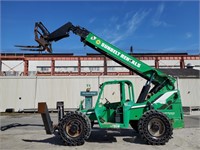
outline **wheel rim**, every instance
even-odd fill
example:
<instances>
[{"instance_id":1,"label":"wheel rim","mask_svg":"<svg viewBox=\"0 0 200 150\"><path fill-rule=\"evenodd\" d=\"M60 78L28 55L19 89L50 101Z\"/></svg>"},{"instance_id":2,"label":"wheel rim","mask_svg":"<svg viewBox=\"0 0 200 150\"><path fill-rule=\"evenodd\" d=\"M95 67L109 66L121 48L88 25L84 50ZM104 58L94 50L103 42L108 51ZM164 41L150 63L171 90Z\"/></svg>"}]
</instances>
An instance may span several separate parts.
<instances>
[{"instance_id":1,"label":"wheel rim","mask_svg":"<svg viewBox=\"0 0 200 150\"><path fill-rule=\"evenodd\" d=\"M165 131L165 126L162 120L157 118L153 118L149 121L148 126L148 131L154 138L158 138L164 135Z\"/></svg>"},{"instance_id":2,"label":"wheel rim","mask_svg":"<svg viewBox=\"0 0 200 150\"><path fill-rule=\"evenodd\" d=\"M66 125L66 133L71 137L75 138L81 135L81 134L83 130L82 124L79 120L75 119L74 120L70 120Z\"/></svg>"}]
</instances>

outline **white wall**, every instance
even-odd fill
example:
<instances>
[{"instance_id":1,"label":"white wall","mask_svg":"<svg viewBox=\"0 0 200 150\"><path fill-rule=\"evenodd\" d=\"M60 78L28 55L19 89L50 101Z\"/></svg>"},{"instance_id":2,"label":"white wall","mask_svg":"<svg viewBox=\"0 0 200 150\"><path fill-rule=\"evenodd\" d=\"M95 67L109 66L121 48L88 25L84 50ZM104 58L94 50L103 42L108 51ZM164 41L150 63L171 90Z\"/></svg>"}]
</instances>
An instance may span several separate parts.
<instances>
[{"instance_id":1,"label":"white wall","mask_svg":"<svg viewBox=\"0 0 200 150\"><path fill-rule=\"evenodd\" d=\"M159 63L159 68L180 68L180 60L160 60Z\"/></svg>"},{"instance_id":2,"label":"white wall","mask_svg":"<svg viewBox=\"0 0 200 150\"><path fill-rule=\"evenodd\" d=\"M140 60L142 61L148 65L154 67L155 65L155 60Z\"/></svg>"},{"instance_id":3,"label":"white wall","mask_svg":"<svg viewBox=\"0 0 200 150\"><path fill-rule=\"evenodd\" d=\"M2 71L18 71L23 72L24 70L24 62L20 60L18 61L2 61Z\"/></svg>"},{"instance_id":4,"label":"white wall","mask_svg":"<svg viewBox=\"0 0 200 150\"><path fill-rule=\"evenodd\" d=\"M80 96L80 91L85 91L87 83L91 85L91 90L98 91L99 84L106 81L111 80L123 80L123 79L132 81L134 85L135 98L137 99L141 89L145 82L142 78L135 76L91 76L85 77L87 76L78 76L58 77L54 76L52 77L48 76L44 77L20 77L0 77L0 112L4 112L8 108L13 108L17 111L27 109L37 108L37 103L44 101L48 103L49 108L56 108L56 101L65 101L65 108L77 108L81 99L82 100L85 98ZM199 91L200 87L200 79L178 79L178 86L181 92L181 95L183 106L200 106L200 99L199 101L200 93ZM111 91L107 91L112 93L112 88ZM96 97L93 98L96 99Z\"/></svg>"},{"instance_id":5,"label":"white wall","mask_svg":"<svg viewBox=\"0 0 200 150\"><path fill-rule=\"evenodd\" d=\"M1 71L10 71L10 68L12 68L16 71L23 72L24 70L24 65L23 61L11 61L7 60L9 61L2 61L2 67ZM96 67L97 66L101 66L99 71L103 71L103 68L104 64L103 60L82 60L81 62L82 70L87 72L91 70L88 69L88 66L92 66ZM160 68L180 68L180 61L178 60L160 60L159 62ZM49 61L40 60L42 61L29 61L29 71L37 71L37 66L47 66L51 67L51 63L50 59ZM56 60L55 62L55 66L72 66L77 67L78 65L78 61L73 60L69 61L63 60ZM129 70L123 67L120 67L120 65L114 61L108 60L107 62L107 66L116 66L114 69L114 71L128 72ZM200 69L200 61L198 60L185 60L185 66L189 63L195 66L194 69ZM145 63L151 66L154 66L155 64L154 60L141 60Z\"/></svg>"},{"instance_id":6,"label":"white wall","mask_svg":"<svg viewBox=\"0 0 200 150\"><path fill-rule=\"evenodd\" d=\"M47 66L51 67L51 61L29 61L29 69L28 67L29 71L37 71L37 66Z\"/></svg>"},{"instance_id":7,"label":"white wall","mask_svg":"<svg viewBox=\"0 0 200 150\"><path fill-rule=\"evenodd\" d=\"M56 60L55 62L55 66L78 66L78 61L70 60L71 61L67 60Z\"/></svg>"},{"instance_id":8,"label":"white wall","mask_svg":"<svg viewBox=\"0 0 200 150\"><path fill-rule=\"evenodd\" d=\"M196 69L200 70L200 61L198 60L185 60L184 63L185 61L185 66L187 66L189 64L194 65L194 66L194 69ZM195 67L195 66L199 66L197 67Z\"/></svg>"},{"instance_id":9,"label":"white wall","mask_svg":"<svg viewBox=\"0 0 200 150\"><path fill-rule=\"evenodd\" d=\"M181 96L183 100L182 102L183 106L200 106L200 79L192 79L182 78L184 79L179 79L178 81L178 85L180 90Z\"/></svg>"},{"instance_id":10,"label":"white wall","mask_svg":"<svg viewBox=\"0 0 200 150\"><path fill-rule=\"evenodd\" d=\"M18 78L14 77L12 78L0 78L0 111L5 111L6 108L15 108L16 111L20 110L24 108L30 108L35 107L35 102L34 104L35 96L36 82L36 78ZM20 99L21 96L21 101Z\"/></svg>"}]
</instances>

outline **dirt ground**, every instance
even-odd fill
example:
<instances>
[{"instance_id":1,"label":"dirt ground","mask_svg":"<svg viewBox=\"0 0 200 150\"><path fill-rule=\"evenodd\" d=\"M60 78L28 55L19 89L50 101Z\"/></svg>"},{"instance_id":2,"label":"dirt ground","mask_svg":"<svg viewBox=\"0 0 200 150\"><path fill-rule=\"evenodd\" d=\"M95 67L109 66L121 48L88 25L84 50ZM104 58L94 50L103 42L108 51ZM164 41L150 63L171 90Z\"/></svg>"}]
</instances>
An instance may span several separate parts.
<instances>
[{"instance_id":1,"label":"dirt ground","mask_svg":"<svg viewBox=\"0 0 200 150\"><path fill-rule=\"evenodd\" d=\"M0 149L3 150L9 149L10 150L20 150L24 149L39 150L45 149L64 150L98 150L102 149L107 150L117 149L124 150L128 150L132 149L137 150L145 149L152 150L180 150L200 150L200 116L185 116L185 128L179 129L174 130L173 138L169 140L169 142L162 146L155 146L147 145L140 137L138 133L131 129L111 130L99 129L97 124L93 129L90 137L83 146L78 146L74 147L64 146L60 138L56 135L46 135L40 114L25 114L1 114L0 118L1 124L1 129L5 131L0 131ZM57 114L51 113L52 120L56 123L57 121Z\"/></svg>"}]
</instances>

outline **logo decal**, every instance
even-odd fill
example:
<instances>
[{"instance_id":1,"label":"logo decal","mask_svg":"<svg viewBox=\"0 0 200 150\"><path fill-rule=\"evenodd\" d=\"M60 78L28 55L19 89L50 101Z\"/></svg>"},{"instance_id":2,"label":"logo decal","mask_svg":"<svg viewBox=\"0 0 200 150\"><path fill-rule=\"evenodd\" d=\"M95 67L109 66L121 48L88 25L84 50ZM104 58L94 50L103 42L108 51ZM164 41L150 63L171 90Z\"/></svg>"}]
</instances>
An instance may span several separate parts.
<instances>
[{"instance_id":1,"label":"logo decal","mask_svg":"<svg viewBox=\"0 0 200 150\"><path fill-rule=\"evenodd\" d=\"M100 40L96 40L96 44L100 45L99 44L102 42Z\"/></svg>"},{"instance_id":2,"label":"logo decal","mask_svg":"<svg viewBox=\"0 0 200 150\"><path fill-rule=\"evenodd\" d=\"M96 40L96 36L92 36L91 39L92 40Z\"/></svg>"}]
</instances>

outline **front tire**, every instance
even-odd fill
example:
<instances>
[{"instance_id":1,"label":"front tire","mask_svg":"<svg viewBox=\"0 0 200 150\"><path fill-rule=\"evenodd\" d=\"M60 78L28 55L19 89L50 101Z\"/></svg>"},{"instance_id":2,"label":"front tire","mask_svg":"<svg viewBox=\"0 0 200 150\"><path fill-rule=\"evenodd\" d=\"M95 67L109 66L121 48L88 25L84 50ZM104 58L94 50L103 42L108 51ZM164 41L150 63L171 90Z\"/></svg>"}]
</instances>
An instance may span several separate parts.
<instances>
[{"instance_id":1,"label":"front tire","mask_svg":"<svg viewBox=\"0 0 200 150\"><path fill-rule=\"evenodd\" d=\"M61 138L64 142L66 145L70 146L74 146L83 145L86 139L88 139L90 135L91 131L91 126L89 118L84 114L80 112L67 112L67 113L60 121L58 127L58 131Z\"/></svg>"},{"instance_id":2,"label":"front tire","mask_svg":"<svg viewBox=\"0 0 200 150\"><path fill-rule=\"evenodd\" d=\"M166 115L158 111L154 110L149 110L151 111L148 111L143 115L138 124L138 129L141 136L143 140L147 142L148 144L153 145L163 145L167 142L168 142L171 137L173 133L173 129L171 123Z\"/></svg>"}]
</instances>

